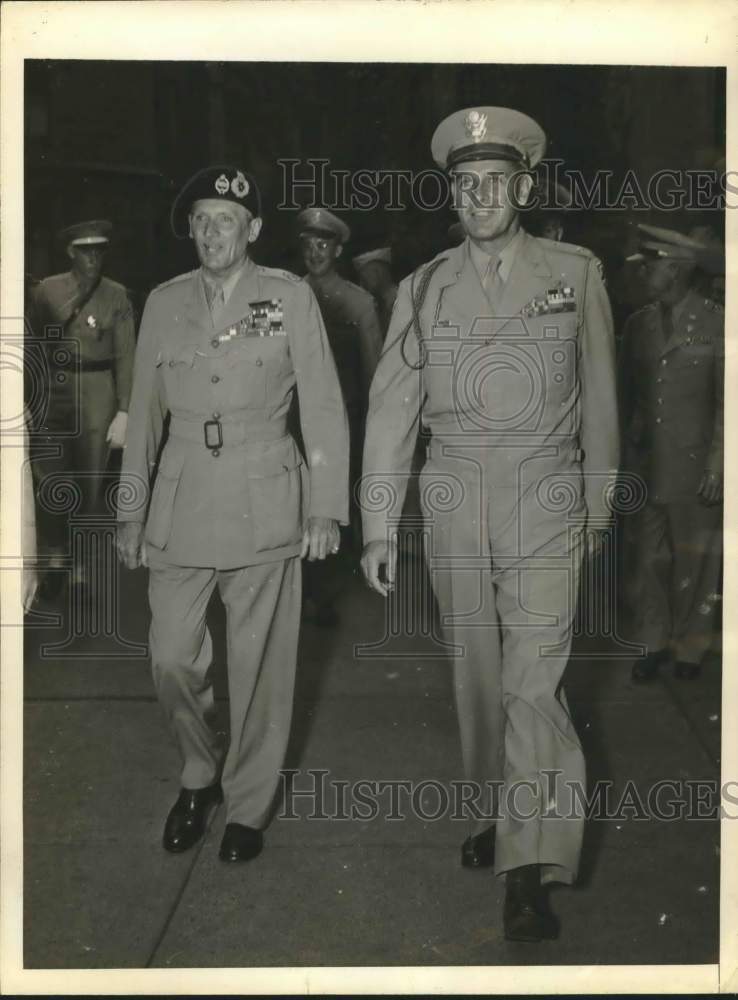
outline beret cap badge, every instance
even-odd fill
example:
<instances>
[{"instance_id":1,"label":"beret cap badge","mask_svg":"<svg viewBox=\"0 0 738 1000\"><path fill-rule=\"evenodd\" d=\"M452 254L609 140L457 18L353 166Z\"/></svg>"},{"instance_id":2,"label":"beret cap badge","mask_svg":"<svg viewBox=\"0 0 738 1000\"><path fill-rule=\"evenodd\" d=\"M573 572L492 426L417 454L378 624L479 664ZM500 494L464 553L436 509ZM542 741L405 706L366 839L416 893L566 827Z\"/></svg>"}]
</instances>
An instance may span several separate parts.
<instances>
[{"instance_id":1,"label":"beret cap badge","mask_svg":"<svg viewBox=\"0 0 738 1000\"><path fill-rule=\"evenodd\" d=\"M487 115L475 109L469 111L465 117L464 126L469 136L476 141L483 139L487 131Z\"/></svg>"},{"instance_id":2,"label":"beret cap badge","mask_svg":"<svg viewBox=\"0 0 738 1000\"><path fill-rule=\"evenodd\" d=\"M248 193L250 189L250 185L242 172L239 170L230 185L231 192L239 198L245 197Z\"/></svg>"},{"instance_id":3,"label":"beret cap badge","mask_svg":"<svg viewBox=\"0 0 738 1000\"><path fill-rule=\"evenodd\" d=\"M230 186L226 176L223 172L214 182L214 188L218 194L223 195L228 192Z\"/></svg>"}]
</instances>

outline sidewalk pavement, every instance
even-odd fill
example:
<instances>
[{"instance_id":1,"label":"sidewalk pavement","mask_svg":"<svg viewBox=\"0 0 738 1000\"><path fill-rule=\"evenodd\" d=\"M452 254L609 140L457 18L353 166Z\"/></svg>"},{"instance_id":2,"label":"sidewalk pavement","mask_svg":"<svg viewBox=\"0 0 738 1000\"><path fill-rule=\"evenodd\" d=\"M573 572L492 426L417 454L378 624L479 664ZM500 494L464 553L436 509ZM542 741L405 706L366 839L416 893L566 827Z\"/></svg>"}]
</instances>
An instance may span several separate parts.
<instances>
[{"instance_id":1,"label":"sidewalk pavement","mask_svg":"<svg viewBox=\"0 0 738 1000\"><path fill-rule=\"evenodd\" d=\"M719 825L715 820L662 822L651 819L591 822L587 825L580 884L553 890L551 903L563 926L560 941L531 945L505 943L500 927L504 885L488 871L461 870L458 855L467 824L450 819L306 819L311 803L294 798L298 819L276 818L267 831L263 855L244 866L224 866L216 857L225 817L220 806L202 843L183 856L168 855L160 845L163 822L178 792L178 759L154 696L148 662L135 645L145 643L148 624L145 570L119 575L123 636L86 635L63 645L65 626L27 628L25 676L25 853L24 954L27 968L78 968L695 963L718 961ZM390 635L384 644L386 604L363 585L354 571L346 570L337 630L303 626L293 736L287 765L300 770L293 787L306 788L310 769L328 770L332 780L393 779L450 781L463 776L448 664L428 635ZM643 796L658 779L719 780L720 665L717 657L700 679L690 684L665 677L649 687L632 685L629 661L588 656L582 640L566 673L566 690L588 760L589 780L610 779L617 800L630 779ZM220 731L227 728L222 606L211 607L216 647L215 677ZM378 642L376 658L354 656L354 646ZM431 813L438 797L431 789L424 806Z\"/></svg>"}]
</instances>

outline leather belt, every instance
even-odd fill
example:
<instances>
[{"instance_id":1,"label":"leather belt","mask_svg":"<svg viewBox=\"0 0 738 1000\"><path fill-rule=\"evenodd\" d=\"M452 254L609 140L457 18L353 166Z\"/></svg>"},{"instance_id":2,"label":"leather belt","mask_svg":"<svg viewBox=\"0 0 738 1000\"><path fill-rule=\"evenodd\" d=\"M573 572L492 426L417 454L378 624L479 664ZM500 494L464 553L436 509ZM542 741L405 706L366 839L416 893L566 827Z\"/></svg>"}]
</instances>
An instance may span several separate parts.
<instances>
[{"instance_id":1,"label":"leather belt","mask_svg":"<svg viewBox=\"0 0 738 1000\"><path fill-rule=\"evenodd\" d=\"M286 423L282 421L255 424L242 421L225 420L215 417L204 421L201 417L187 418L172 416L170 423L169 432L172 436L201 444L211 450L218 450L224 447L232 447L252 443L271 442L287 437Z\"/></svg>"},{"instance_id":2,"label":"leather belt","mask_svg":"<svg viewBox=\"0 0 738 1000\"><path fill-rule=\"evenodd\" d=\"M73 374L80 372L94 372L110 370L113 368L113 359L103 359L97 360L96 359L74 359L70 365L54 365L54 370L62 371Z\"/></svg>"}]
</instances>

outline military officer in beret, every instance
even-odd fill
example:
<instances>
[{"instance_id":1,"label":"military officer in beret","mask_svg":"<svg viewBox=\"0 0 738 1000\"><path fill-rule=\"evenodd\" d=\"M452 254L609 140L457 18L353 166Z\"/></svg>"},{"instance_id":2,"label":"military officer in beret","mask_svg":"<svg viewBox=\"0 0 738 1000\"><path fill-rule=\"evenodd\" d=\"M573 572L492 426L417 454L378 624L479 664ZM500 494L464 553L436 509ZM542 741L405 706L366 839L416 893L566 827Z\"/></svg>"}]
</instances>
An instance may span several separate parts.
<instances>
[{"instance_id":1,"label":"military officer in beret","mask_svg":"<svg viewBox=\"0 0 738 1000\"><path fill-rule=\"evenodd\" d=\"M67 515L52 512L43 495L60 476L70 475L81 497L77 514L89 514L95 510L110 449L124 447L135 346L133 310L124 286L102 275L104 262L113 227L106 219L72 224L58 235L71 263L70 271L46 278L31 289L31 310L34 335L41 338L50 327L62 333L61 338L43 337L49 371L48 398L43 425L38 429L36 444L54 445L58 455L41 454L35 462L40 497L39 526L44 553L51 568L63 565L67 546ZM41 586L50 597L61 581L59 574L50 574ZM73 568L73 583L85 583L85 568L80 562ZM67 350L70 340L75 349Z\"/></svg>"},{"instance_id":2,"label":"military officer in beret","mask_svg":"<svg viewBox=\"0 0 738 1000\"><path fill-rule=\"evenodd\" d=\"M397 293L397 285L394 280L392 272L392 252L390 247L381 247L358 255L353 258L353 264L362 288L369 292L374 298L376 302L383 338L386 334Z\"/></svg>"},{"instance_id":3,"label":"military officer in beret","mask_svg":"<svg viewBox=\"0 0 738 1000\"><path fill-rule=\"evenodd\" d=\"M188 180L172 207L172 225L176 235L191 235L201 266L156 288L146 302L137 351L119 510L119 555L126 566L149 565L150 643L155 686L183 759L180 794L167 819L162 844L171 853L187 850L203 835L210 806L224 794L227 820L219 856L226 862L246 861L259 854L285 751L291 721L301 598L301 557L321 560L339 551L339 524L348 522L348 432L339 383L317 303L308 285L290 273L256 265L248 254L261 229L261 202L254 178L235 165L213 165ZM224 763L210 721L214 702L209 672L213 645L205 622L208 600L217 585L226 609L230 708L230 744ZM294 392L298 393L307 467L285 424ZM171 417L162 451L164 417Z\"/></svg>"},{"instance_id":4,"label":"military officer in beret","mask_svg":"<svg viewBox=\"0 0 738 1000\"><path fill-rule=\"evenodd\" d=\"M421 477L429 569L448 641L454 646L454 682L465 773L479 793L473 831L462 846L461 865L507 874L503 928L508 939L538 941L558 934L541 884L575 881L584 821L565 784L585 785L584 759L560 684L570 649L575 595L585 535L594 550L609 519L607 497L616 475L618 448L613 330L609 305L597 260L584 248L531 237L520 226L519 211L533 187L530 171L544 155L545 135L536 122L513 109L482 107L455 112L438 125L430 145L435 162L449 173L465 238L460 246L446 250L401 283L387 341L371 388L362 483L365 547L361 563L370 586L386 595L394 583L397 550L391 534L399 516L420 417L431 433L429 456ZM487 782L503 782L499 795L493 797Z\"/></svg>"},{"instance_id":5,"label":"military officer in beret","mask_svg":"<svg viewBox=\"0 0 738 1000\"><path fill-rule=\"evenodd\" d=\"M364 425L369 388L381 350L383 338L375 302L368 292L340 276L335 266L350 236L350 228L339 218L324 208L310 208L299 213L296 222L300 248L307 273L305 280L317 298L336 366L349 421L351 458L351 492L360 475ZM322 627L336 624L337 617L333 604L340 584L334 566L324 565L309 567L306 583L306 615ZM351 499L352 532L360 538L357 510Z\"/></svg>"},{"instance_id":6,"label":"military officer in beret","mask_svg":"<svg viewBox=\"0 0 738 1000\"><path fill-rule=\"evenodd\" d=\"M640 225L640 249L628 259L642 261L652 302L632 315L624 327L619 365L625 468L641 476L646 488L645 504L624 518L625 592L630 638L643 644L647 653L633 665L633 679L642 683L655 678L660 665L672 658L677 678L695 679L712 638L720 581L723 478L724 309L694 289L695 267L706 259L706 247L693 239L668 228Z\"/></svg>"}]
</instances>

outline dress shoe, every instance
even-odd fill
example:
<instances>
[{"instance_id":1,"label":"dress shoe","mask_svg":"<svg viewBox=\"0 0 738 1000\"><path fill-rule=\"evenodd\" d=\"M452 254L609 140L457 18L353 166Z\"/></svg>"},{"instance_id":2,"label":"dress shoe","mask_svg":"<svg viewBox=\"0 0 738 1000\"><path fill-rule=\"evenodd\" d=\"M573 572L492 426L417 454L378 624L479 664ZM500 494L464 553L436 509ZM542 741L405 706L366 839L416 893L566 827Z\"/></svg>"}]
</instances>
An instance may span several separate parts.
<instances>
[{"instance_id":1,"label":"dress shoe","mask_svg":"<svg viewBox=\"0 0 738 1000\"><path fill-rule=\"evenodd\" d=\"M674 665L674 677L678 679L687 680L694 680L701 674L701 664L684 661L676 661Z\"/></svg>"},{"instance_id":2,"label":"dress shoe","mask_svg":"<svg viewBox=\"0 0 738 1000\"><path fill-rule=\"evenodd\" d=\"M237 823L227 823L225 829L219 852L220 859L227 862L244 862L252 859L260 853L263 847L263 836L262 831Z\"/></svg>"},{"instance_id":3,"label":"dress shoe","mask_svg":"<svg viewBox=\"0 0 738 1000\"><path fill-rule=\"evenodd\" d=\"M558 937L558 922L549 909L546 894L540 883L540 865L535 864L524 866L508 871L506 877L506 890L503 915L504 933L506 940L536 943L545 940L552 940Z\"/></svg>"},{"instance_id":4,"label":"dress shoe","mask_svg":"<svg viewBox=\"0 0 738 1000\"><path fill-rule=\"evenodd\" d=\"M637 683L647 683L653 680L658 674L659 666L668 656L668 651L663 649L655 652L649 652L645 658L637 660L634 664L632 670L632 680Z\"/></svg>"},{"instance_id":5,"label":"dress shoe","mask_svg":"<svg viewBox=\"0 0 738 1000\"><path fill-rule=\"evenodd\" d=\"M461 866L474 869L491 867L494 863L495 827L491 828L477 835L468 837L464 842L461 849Z\"/></svg>"},{"instance_id":6,"label":"dress shoe","mask_svg":"<svg viewBox=\"0 0 738 1000\"><path fill-rule=\"evenodd\" d=\"M204 834L210 807L222 800L222 789L217 783L202 789L181 789L178 799L168 815L163 834L163 845L166 850L173 853L181 853L193 846Z\"/></svg>"}]
</instances>

